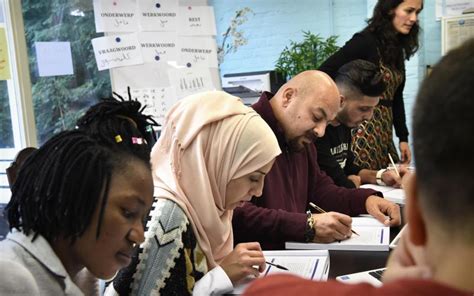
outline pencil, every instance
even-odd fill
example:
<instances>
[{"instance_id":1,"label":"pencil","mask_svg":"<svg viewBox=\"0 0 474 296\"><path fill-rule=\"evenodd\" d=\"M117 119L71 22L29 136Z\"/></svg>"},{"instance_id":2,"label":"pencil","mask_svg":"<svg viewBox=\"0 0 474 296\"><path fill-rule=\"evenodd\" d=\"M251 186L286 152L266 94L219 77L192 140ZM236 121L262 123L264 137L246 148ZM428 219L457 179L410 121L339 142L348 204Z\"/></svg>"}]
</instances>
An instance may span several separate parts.
<instances>
[{"instance_id":1,"label":"pencil","mask_svg":"<svg viewBox=\"0 0 474 296\"><path fill-rule=\"evenodd\" d=\"M390 161L393 166L398 177L401 178L400 174L396 165L395 164L393 159L390 153L388 153L388 156Z\"/></svg>"},{"instance_id":2,"label":"pencil","mask_svg":"<svg viewBox=\"0 0 474 296\"><path fill-rule=\"evenodd\" d=\"M266 263L267 264L283 270L287 270L288 272L288 268L284 267L285 266L280 265L267 261L265 261Z\"/></svg>"},{"instance_id":3,"label":"pencil","mask_svg":"<svg viewBox=\"0 0 474 296\"><path fill-rule=\"evenodd\" d=\"M309 202L309 205L319 212L322 213L327 213L326 211L315 204L311 202ZM361 236L358 233L351 229L351 232L359 236Z\"/></svg>"}]
</instances>

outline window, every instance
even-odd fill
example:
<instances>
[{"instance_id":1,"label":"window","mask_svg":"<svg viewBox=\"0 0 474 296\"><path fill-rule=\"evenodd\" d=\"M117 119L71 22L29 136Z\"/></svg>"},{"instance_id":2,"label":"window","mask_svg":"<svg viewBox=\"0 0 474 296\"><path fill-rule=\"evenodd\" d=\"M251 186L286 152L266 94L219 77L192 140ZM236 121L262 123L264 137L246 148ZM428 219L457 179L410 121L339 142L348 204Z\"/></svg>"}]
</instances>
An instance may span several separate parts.
<instances>
[{"instance_id":1,"label":"window","mask_svg":"<svg viewBox=\"0 0 474 296\"><path fill-rule=\"evenodd\" d=\"M54 0L50 1L22 0L22 9L27 47L36 126L39 144L44 142L53 135L65 129L73 128L76 121L90 105L95 104L99 98L110 96L111 91L109 71L98 71L90 39L104 35L95 33L95 25L92 0ZM50 76L39 76L36 49L36 42L56 42L70 42L74 74L70 75Z\"/></svg>"}]
</instances>

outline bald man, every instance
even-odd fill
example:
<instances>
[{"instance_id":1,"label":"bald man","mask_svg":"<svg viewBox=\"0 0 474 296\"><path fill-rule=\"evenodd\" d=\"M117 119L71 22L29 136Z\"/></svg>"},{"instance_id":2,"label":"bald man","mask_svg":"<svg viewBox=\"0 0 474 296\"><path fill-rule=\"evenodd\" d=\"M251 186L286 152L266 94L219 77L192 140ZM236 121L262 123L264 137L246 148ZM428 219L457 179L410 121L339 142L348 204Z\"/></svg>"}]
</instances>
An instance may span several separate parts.
<instances>
[{"instance_id":1,"label":"bald man","mask_svg":"<svg viewBox=\"0 0 474 296\"><path fill-rule=\"evenodd\" d=\"M330 177L320 171L316 157L315 139L324 135L327 123L335 118L341 104L340 95L334 81L323 72L313 70L300 73L281 87L275 95L267 92L263 93L259 101L252 106L271 127L277 138L283 153L277 157L275 163L266 177L262 196L253 200L236 209L233 216L234 236L236 242L259 241L264 249L284 249L284 241L315 242L326 243L349 238L351 234L351 216L368 213L387 225L398 225L400 221L400 211L397 205L377 196L375 191L364 189L348 189L336 186ZM328 212L315 214L307 213L309 201L314 203Z\"/></svg>"}]
</instances>

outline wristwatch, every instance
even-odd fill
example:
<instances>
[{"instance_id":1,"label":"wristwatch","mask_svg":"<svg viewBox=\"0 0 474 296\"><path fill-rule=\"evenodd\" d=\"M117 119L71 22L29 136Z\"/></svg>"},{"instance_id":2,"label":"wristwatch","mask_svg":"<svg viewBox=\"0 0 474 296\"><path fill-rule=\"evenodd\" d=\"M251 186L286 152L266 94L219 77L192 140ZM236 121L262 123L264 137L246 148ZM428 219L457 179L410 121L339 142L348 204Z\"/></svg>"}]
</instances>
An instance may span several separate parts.
<instances>
[{"instance_id":1,"label":"wristwatch","mask_svg":"<svg viewBox=\"0 0 474 296\"><path fill-rule=\"evenodd\" d=\"M376 182L377 184L382 186L386 186L387 185L383 182L382 178L382 174L387 170L385 169L381 169L377 171L376 176Z\"/></svg>"},{"instance_id":2,"label":"wristwatch","mask_svg":"<svg viewBox=\"0 0 474 296\"><path fill-rule=\"evenodd\" d=\"M306 212L307 216L307 221L304 236L305 242L313 242L316 235L314 227L315 222L313 217L311 211L308 211Z\"/></svg>"}]
</instances>

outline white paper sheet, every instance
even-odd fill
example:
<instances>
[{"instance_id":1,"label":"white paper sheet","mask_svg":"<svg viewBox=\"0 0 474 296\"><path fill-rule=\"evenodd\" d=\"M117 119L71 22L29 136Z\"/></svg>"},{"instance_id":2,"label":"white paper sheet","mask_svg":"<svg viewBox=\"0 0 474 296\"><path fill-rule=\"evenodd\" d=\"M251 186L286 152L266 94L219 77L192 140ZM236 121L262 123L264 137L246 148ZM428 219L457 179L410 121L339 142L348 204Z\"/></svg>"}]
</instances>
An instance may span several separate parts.
<instances>
[{"instance_id":1,"label":"white paper sheet","mask_svg":"<svg viewBox=\"0 0 474 296\"><path fill-rule=\"evenodd\" d=\"M374 218L364 217L353 217L352 229L360 235L354 234L348 239L338 242L338 241L331 243L311 243L289 242L285 244L286 249L300 249L304 250L313 249L341 250L364 251L388 251L389 249L390 228L385 226Z\"/></svg>"},{"instance_id":2,"label":"white paper sheet","mask_svg":"<svg viewBox=\"0 0 474 296\"><path fill-rule=\"evenodd\" d=\"M283 270L267 264L266 270L260 274L260 278L279 273L283 273L295 275L308 279L320 281L327 280L329 269L329 252L326 250L306 250L298 251L293 250L289 251L264 251L265 260L285 267L289 270ZM231 294L242 294L245 289L255 278L248 277L236 284Z\"/></svg>"},{"instance_id":3,"label":"white paper sheet","mask_svg":"<svg viewBox=\"0 0 474 296\"><path fill-rule=\"evenodd\" d=\"M380 192L383 193L385 199L386 199L395 203L401 204L405 204L405 192L404 190L400 188L396 188L388 186L383 186L372 184L365 184L360 186L362 187L360 188L367 188L375 190Z\"/></svg>"},{"instance_id":4,"label":"white paper sheet","mask_svg":"<svg viewBox=\"0 0 474 296\"><path fill-rule=\"evenodd\" d=\"M70 75L74 74L73 70L73 66L70 42L35 42L35 47L37 58L39 74L40 77L49 76Z\"/></svg>"},{"instance_id":5,"label":"white paper sheet","mask_svg":"<svg viewBox=\"0 0 474 296\"><path fill-rule=\"evenodd\" d=\"M211 72L210 74L209 68L189 68L171 69L168 71L171 87L172 85L175 89L178 100L189 95L200 92L213 90L216 89L212 83Z\"/></svg>"},{"instance_id":6,"label":"white paper sheet","mask_svg":"<svg viewBox=\"0 0 474 296\"><path fill-rule=\"evenodd\" d=\"M216 42L214 38L208 37L178 37L178 64L189 67L200 66L218 68L217 49Z\"/></svg>"},{"instance_id":7,"label":"white paper sheet","mask_svg":"<svg viewBox=\"0 0 474 296\"><path fill-rule=\"evenodd\" d=\"M113 90L118 89L125 88L128 86L132 88L158 88L171 86L167 71L170 68L166 65L158 64L151 64L144 64L111 69L111 78L113 82Z\"/></svg>"},{"instance_id":8,"label":"white paper sheet","mask_svg":"<svg viewBox=\"0 0 474 296\"><path fill-rule=\"evenodd\" d=\"M143 62L141 47L138 41L137 33L133 33L131 34L114 35L92 39L92 43L98 68L100 70L108 69L116 67L133 65L142 64Z\"/></svg>"},{"instance_id":9,"label":"white paper sheet","mask_svg":"<svg viewBox=\"0 0 474 296\"><path fill-rule=\"evenodd\" d=\"M93 0L95 24L96 24L96 32L134 32L138 30L138 16L137 12L138 8L136 0Z\"/></svg>"},{"instance_id":10,"label":"white paper sheet","mask_svg":"<svg viewBox=\"0 0 474 296\"><path fill-rule=\"evenodd\" d=\"M172 32L139 32L138 35L139 40L142 50L143 59L145 63L157 63L161 64L165 63L169 61L177 61L177 38L176 33Z\"/></svg>"},{"instance_id":11,"label":"white paper sheet","mask_svg":"<svg viewBox=\"0 0 474 296\"><path fill-rule=\"evenodd\" d=\"M435 12L437 21L438 20L442 17L455 16L460 16L464 10L468 9L469 8L474 8L474 0L436 0L435 7Z\"/></svg>"},{"instance_id":12,"label":"white paper sheet","mask_svg":"<svg viewBox=\"0 0 474 296\"><path fill-rule=\"evenodd\" d=\"M177 31L178 23L178 11L179 9L177 0L138 0L139 21L140 27L142 31Z\"/></svg>"},{"instance_id":13,"label":"white paper sheet","mask_svg":"<svg viewBox=\"0 0 474 296\"><path fill-rule=\"evenodd\" d=\"M178 1L180 6L207 6L207 0L180 0Z\"/></svg>"},{"instance_id":14,"label":"white paper sheet","mask_svg":"<svg viewBox=\"0 0 474 296\"><path fill-rule=\"evenodd\" d=\"M216 28L213 7L209 6L181 6L179 10L178 31L179 35L194 36L216 36Z\"/></svg>"},{"instance_id":15,"label":"white paper sheet","mask_svg":"<svg viewBox=\"0 0 474 296\"><path fill-rule=\"evenodd\" d=\"M164 121L165 116L168 111L177 101L177 100L173 87L167 87L165 88L157 88L131 89L131 94L132 98L137 100L143 104L147 106L144 111L144 114L151 115L158 123L162 125ZM123 90L117 92L125 98L128 98L128 93L126 89L121 89Z\"/></svg>"}]
</instances>

